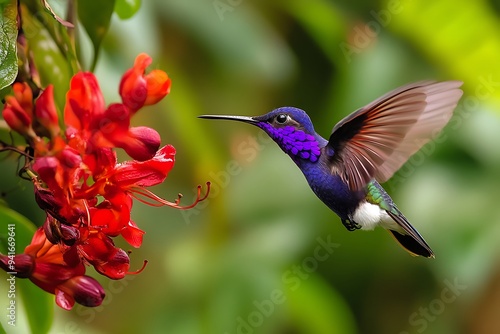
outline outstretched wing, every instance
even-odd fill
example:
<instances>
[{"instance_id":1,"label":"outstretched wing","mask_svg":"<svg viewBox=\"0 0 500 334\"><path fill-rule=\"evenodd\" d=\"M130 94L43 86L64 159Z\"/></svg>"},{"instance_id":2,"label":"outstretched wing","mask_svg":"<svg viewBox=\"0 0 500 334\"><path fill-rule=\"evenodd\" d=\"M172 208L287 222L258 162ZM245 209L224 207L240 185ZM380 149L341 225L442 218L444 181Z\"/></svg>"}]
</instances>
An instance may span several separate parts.
<instances>
[{"instance_id":1,"label":"outstretched wing","mask_svg":"<svg viewBox=\"0 0 500 334\"><path fill-rule=\"evenodd\" d=\"M330 160L332 173L338 173L344 181L348 183L351 190L360 190L373 178L382 183L388 180L407 160L411 156L430 140L447 124L463 92L459 88L463 83L459 81L436 82L426 81L406 85L387 94L368 105L354 112L343 119L334 127L327 146L333 153Z\"/></svg>"}]
</instances>

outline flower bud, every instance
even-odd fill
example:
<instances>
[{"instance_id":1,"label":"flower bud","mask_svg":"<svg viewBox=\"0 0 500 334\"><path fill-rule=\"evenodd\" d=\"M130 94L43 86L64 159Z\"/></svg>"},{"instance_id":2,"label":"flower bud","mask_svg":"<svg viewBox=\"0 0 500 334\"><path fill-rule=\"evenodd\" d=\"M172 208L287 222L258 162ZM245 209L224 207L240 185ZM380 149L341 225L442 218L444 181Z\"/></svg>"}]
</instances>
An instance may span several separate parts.
<instances>
[{"instance_id":1,"label":"flower bud","mask_svg":"<svg viewBox=\"0 0 500 334\"><path fill-rule=\"evenodd\" d=\"M147 67L151 64L152 60L147 54L143 53L136 57L133 68L129 69L123 76L119 88L119 92L125 105L134 112L136 111L145 105L155 104L168 94L170 90L171 82L166 73L160 70L153 70L148 75L144 75Z\"/></svg>"},{"instance_id":2,"label":"flower bud","mask_svg":"<svg viewBox=\"0 0 500 334\"><path fill-rule=\"evenodd\" d=\"M32 117L33 113L33 96L32 91L29 85L25 82L21 83L22 82L18 82L13 84L13 91L15 99L18 101L22 109L24 109L29 116Z\"/></svg>"},{"instance_id":3,"label":"flower bud","mask_svg":"<svg viewBox=\"0 0 500 334\"><path fill-rule=\"evenodd\" d=\"M66 294L70 296L78 303L84 306L91 307L100 306L105 296L105 292L99 282L93 278L89 276L76 276L68 280L59 286L58 285L58 289L62 291Z\"/></svg>"},{"instance_id":4,"label":"flower bud","mask_svg":"<svg viewBox=\"0 0 500 334\"><path fill-rule=\"evenodd\" d=\"M138 161L144 161L153 158L159 147L161 142L161 138L157 131L148 127L140 126L142 127L133 127L129 129L128 133L120 137L114 137L113 141L116 146L125 150L129 156Z\"/></svg>"},{"instance_id":5,"label":"flower bud","mask_svg":"<svg viewBox=\"0 0 500 334\"><path fill-rule=\"evenodd\" d=\"M13 256L15 257L10 257L6 255L0 254L0 268L7 272L16 272L16 277L21 278L25 278L30 277L33 271L35 264L35 262L31 255L25 254L20 254Z\"/></svg>"},{"instance_id":6,"label":"flower bud","mask_svg":"<svg viewBox=\"0 0 500 334\"><path fill-rule=\"evenodd\" d=\"M44 231L47 238L51 243L56 244L62 241L65 245L70 246L74 245L79 238L80 234L78 229L70 225L63 224L59 221L49 215L48 215L46 220L43 226Z\"/></svg>"}]
</instances>

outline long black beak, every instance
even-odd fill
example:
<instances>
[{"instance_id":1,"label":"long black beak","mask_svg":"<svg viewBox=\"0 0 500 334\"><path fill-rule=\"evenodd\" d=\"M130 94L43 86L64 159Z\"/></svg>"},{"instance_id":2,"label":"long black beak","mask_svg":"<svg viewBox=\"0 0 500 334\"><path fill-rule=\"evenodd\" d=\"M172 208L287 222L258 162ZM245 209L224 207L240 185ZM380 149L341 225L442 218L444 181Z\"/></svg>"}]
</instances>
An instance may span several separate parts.
<instances>
[{"instance_id":1,"label":"long black beak","mask_svg":"<svg viewBox=\"0 0 500 334\"><path fill-rule=\"evenodd\" d=\"M260 122L252 117L244 116L223 115L201 115L197 117L199 118L210 119L215 119L230 120L243 122L253 124Z\"/></svg>"}]
</instances>

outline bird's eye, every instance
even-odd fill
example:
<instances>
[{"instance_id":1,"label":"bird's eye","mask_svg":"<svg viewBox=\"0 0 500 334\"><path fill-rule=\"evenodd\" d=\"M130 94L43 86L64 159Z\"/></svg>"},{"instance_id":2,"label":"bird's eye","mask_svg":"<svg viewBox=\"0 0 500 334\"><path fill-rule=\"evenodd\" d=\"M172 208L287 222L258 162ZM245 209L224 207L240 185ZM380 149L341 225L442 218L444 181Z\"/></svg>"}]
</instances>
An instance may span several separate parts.
<instances>
[{"instance_id":1,"label":"bird's eye","mask_svg":"<svg viewBox=\"0 0 500 334\"><path fill-rule=\"evenodd\" d=\"M276 122L280 124L284 124L288 119L290 117L286 114L280 114L276 116Z\"/></svg>"}]
</instances>

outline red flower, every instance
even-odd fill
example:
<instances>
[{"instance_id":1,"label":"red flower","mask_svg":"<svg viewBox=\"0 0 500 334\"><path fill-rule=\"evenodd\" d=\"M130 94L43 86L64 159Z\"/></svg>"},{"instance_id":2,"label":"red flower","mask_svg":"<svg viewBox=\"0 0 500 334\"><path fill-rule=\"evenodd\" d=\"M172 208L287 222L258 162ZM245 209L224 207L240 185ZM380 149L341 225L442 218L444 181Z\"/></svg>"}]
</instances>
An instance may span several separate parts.
<instances>
[{"instance_id":1,"label":"red flower","mask_svg":"<svg viewBox=\"0 0 500 334\"><path fill-rule=\"evenodd\" d=\"M123 103L116 103L106 106L96 78L92 73L78 73L72 79L67 93L64 113L65 131L61 133L51 85L47 87L33 104L30 87L25 84L14 84L14 96L7 97L3 113L5 119L11 128L25 136L34 153L26 167L26 172L33 180L36 200L39 206L46 211L47 217L43 227L38 230L24 253L16 256L18 277L28 278L44 290L54 294L57 305L69 310L75 302L88 306L98 306L104 297L103 288L92 278L84 275L86 265L92 265L97 272L112 279L122 279L125 275L140 273L145 267L131 273L129 254L115 245L112 238L122 236L132 247L140 247L143 241L144 232L131 219L133 199L155 206L165 205L184 209L192 207L209 195L201 196L201 187L198 188L198 197L191 206L180 207L180 197L172 203L145 189L163 182L174 165L175 150L170 144L160 148L161 137L155 130L147 127L130 127L130 119L143 106L156 103L169 93L171 83L166 73L156 69L145 75L146 67L150 65L151 57L141 53L137 58L132 69L128 70L122 78L119 90ZM115 148L124 149L133 160L118 163ZM7 271L7 262L5 255L0 255L0 266Z\"/></svg>"},{"instance_id":2,"label":"red flower","mask_svg":"<svg viewBox=\"0 0 500 334\"><path fill-rule=\"evenodd\" d=\"M52 244L46 237L44 230L41 228L36 231L33 237L31 244L26 247L24 254L16 255L14 258L15 267L13 271L10 265L8 256L0 254L0 267L9 272L16 272L16 277L23 278L28 278L35 284L44 290L48 292L56 295L56 303L61 307L68 310L72 308L75 301L85 306L97 306L101 304L105 294L103 288L95 279L84 275L85 271L85 265L77 258L75 253L68 252L62 253L59 245Z\"/></svg>"},{"instance_id":3,"label":"red flower","mask_svg":"<svg viewBox=\"0 0 500 334\"><path fill-rule=\"evenodd\" d=\"M31 125L33 120L33 107L32 92L27 83L14 83L13 88L14 96L7 96L5 99L6 101L2 115L4 119L11 129L27 137L36 137Z\"/></svg>"},{"instance_id":4,"label":"red flower","mask_svg":"<svg viewBox=\"0 0 500 334\"><path fill-rule=\"evenodd\" d=\"M117 192L114 196L104 201L95 207L89 210L92 223L94 226L99 227L100 231L107 235L112 237L120 235L132 246L136 248L140 247L142 243L144 231L140 230L130 217L130 213L132 206L132 197L125 192Z\"/></svg>"},{"instance_id":5,"label":"red flower","mask_svg":"<svg viewBox=\"0 0 500 334\"><path fill-rule=\"evenodd\" d=\"M102 232L95 229L90 229L86 236L79 243L77 247L79 254L101 274L113 279L120 279L129 273L130 262L128 254L120 248L115 247L111 238Z\"/></svg>"},{"instance_id":6,"label":"red flower","mask_svg":"<svg viewBox=\"0 0 500 334\"><path fill-rule=\"evenodd\" d=\"M129 108L124 104L112 104L106 108L96 79L92 73L79 73L71 79L71 88L67 95L67 101L65 111L65 122L68 127L66 135L71 139L70 144L77 149L84 150L88 153L99 148L107 147L111 148L116 147L123 148L133 159L144 160L151 158L159 148L160 142L160 136L155 130L148 128L130 128L130 118L132 114Z\"/></svg>"},{"instance_id":7,"label":"red flower","mask_svg":"<svg viewBox=\"0 0 500 334\"><path fill-rule=\"evenodd\" d=\"M154 70L149 73L150 74L144 75L146 68L151 64L152 60L147 54L142 53L135 59L134 67L126 72L122 78L119 90L121 96L124 104L133 112L134 112L146 105L154 104L158 102L170 92L171 81L168 77L166 73L160 70Z\"/></svg>"}]
</instances>

